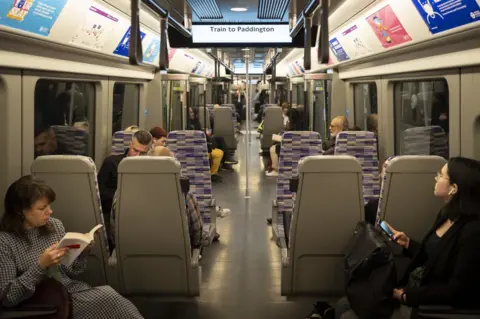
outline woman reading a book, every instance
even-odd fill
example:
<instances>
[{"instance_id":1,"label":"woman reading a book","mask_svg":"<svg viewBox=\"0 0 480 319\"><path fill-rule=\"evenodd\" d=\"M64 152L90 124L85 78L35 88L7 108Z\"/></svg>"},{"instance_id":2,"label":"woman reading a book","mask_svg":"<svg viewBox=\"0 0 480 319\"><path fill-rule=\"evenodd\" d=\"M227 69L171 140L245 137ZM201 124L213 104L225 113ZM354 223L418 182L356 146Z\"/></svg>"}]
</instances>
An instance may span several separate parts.
<instances>
[{"instance_id":1,"label":"woman reading a book","mask_svg":"<svg viewBox=\"0 0 480 319\"><path fill-rule=\"evenodd\" d=\"M74 318L143 318L134 305L109 286L91 287L85 283L71 279L70 276L78 275L85 269L89 247L83 251L75 261L68 267L62 264L62 259L68 252L69 248L58 248L58 244L65 234L65 230L61 221L51 217L52 213L50 205L55 199L55 194L49 186L37 181L30 176L24 176L15 182L8 188L4 202L4 214L0 221L0 290L5 296L2 302L5 307L14 307L33 296L37 285L47 277L51 277L63 284L71 296Z\"/></svg>"}]
</instances>

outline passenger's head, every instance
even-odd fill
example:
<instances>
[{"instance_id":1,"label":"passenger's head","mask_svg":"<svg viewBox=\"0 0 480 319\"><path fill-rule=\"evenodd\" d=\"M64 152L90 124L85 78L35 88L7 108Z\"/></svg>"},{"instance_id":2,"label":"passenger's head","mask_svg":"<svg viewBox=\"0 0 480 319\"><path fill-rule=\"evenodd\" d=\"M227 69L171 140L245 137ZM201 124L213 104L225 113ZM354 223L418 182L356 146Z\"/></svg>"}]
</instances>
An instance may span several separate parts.
<instances>
[{"instance_id":1,"label":"passenger's head","mask_svg":"<svg viewBox=\"0 0 480 319\"><path fill-rule=\"evenodd\" d=\"M448 203L443 211L450 220L455 220L461 217L478 217L480 204L480 161L462 157L452 157L436 176L435 193L436 196L445 200Z\"/></svg>"},{"instance_id":2,"label":"passenger's head","mask_svg":"<svg viewBox=\"0 0 480 319\"><path fill-rule=\"evenodd\" d=\"M291 108L288 103L283 103L281 107L282 107L283 114L286 116L287 116L290 109Z\"/></svg>"},{"instance_id":3,"label":"passenger's head","mask_svg":"<svg viewBox=\"0 0 480 319\"><path fill-rule=\"evenodd\" d=\"M165 146L166 144L167 138L167 134L165 130L163 128L159 127L153 127L150 131L151 136L152 134L153 141L153 145L156 146Z\"/></svg>"},{"instance_id":4,"label":"passenger's head","mask_svg":"<svg viewBox=\"0 0 480 319\"><path fill-rule=\"evenodd\" d=\"M141 130L139 130L133 135L128 152L128 156L135 156L146 155L151 148L152 142L152 136L149 132Z\"/></svg>"},{"instance_id":5,"label":"passenger's head","mask_svg":"<svg viewBox=\"0 0 480 319\"><path fill-rule=\"evenodd\" d=\"M349 125L348 122L347 118L344 116L338 116L334 118L333 118L329 127L331 135L331 137L335 137L340 132L348 130Z\"/></svg>"},{"instance_id":6,"label":"passenger's head","mask_svg":"<svg viewBox=\"0 0 480 319\"><path fill-rule=\"evenodd\" d=\"M135 132L139 131L139 127L135 125L132 125L130 126L126 128L125 128L124 132Z\"/></svg>"},{"instance_id":7,"label":"passenger's head","mask_svg":"<svg viewBox=\"0 0 480 319\"><path fill-rule=\"evenodd\" d=\"M27 239L26 234L26 230L34 228L40 228L43 234L51 233L52 229L48 222L52 212L50 205L54 201L56 196L53 190L47 185L41 182L35 180L32 176L28 175L21 178L11 184L6 193L4 200L4 214L0 222L0 229L5 232L12 233L23 239Z\"/></svg>"},{"instance_id":8,"label":"passenger's head","mask_svg":"<svg viewBox=\"0 0 480 319\"><path fill-rule=\"evenodd\" d=\"M218 104L216 104L215 103L214 108L219 108L221 106Z\"/></svg>"},{"instance_id":9,"label":"passenger's head","mask_svg":"<svg viewBox=\"0 0 480 319\"><path fill-rule=\"evenodd\" d=\"M370 114L367 118L367 130L374 133L376 137L378 134L378 115L376 114Z\"/></svg>"},{"instance_id":10,"label":"passenger's head","mask_svg":"<svg viewBox=\"0 0 480 319\"><path fill-rule=\"evenodd\" d=\"M150 156L159 156L170 157L174 157L173 153L166 147L162 146L157 146L150 150L148 154Z\"/></svg>"},{"instance_id":11,"label":"passenger's head","mask_svg":"<svg viewBox=\"0 0 480 319\"><path fill-rule=\"evenodd\" d=\"M35 157L45 155L49 155L56 151L57 147L57 141L56 136L53 130L49 127L50 128L42 129L36 132L34 140L35 153Z\"/></svg>"}]
</instances>

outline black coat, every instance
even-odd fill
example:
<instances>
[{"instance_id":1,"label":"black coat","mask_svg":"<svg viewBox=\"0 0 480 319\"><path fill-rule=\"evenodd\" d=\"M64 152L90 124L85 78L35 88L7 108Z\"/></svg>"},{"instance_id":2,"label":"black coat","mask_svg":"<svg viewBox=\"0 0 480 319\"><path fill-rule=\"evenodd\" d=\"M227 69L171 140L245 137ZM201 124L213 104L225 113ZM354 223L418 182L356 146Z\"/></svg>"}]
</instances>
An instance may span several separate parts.
<instances>
[{"instance_id":1,"label":"black coat","mask_svg":"<svg viewBox=\"0 0 480 319\"><path fill-rule=\"evenodd\" d=\"M114 196L117 189L118 173L118 167L120 163L127 155L128 151L127 150L124 154L107 156L104 161L98 174L98 182L102 206L102 210L104 214L110 214L112 206Z\"/></svg>"},{"instance_id":2,"label":"black coat","mask_svg":"<svg viewBox=\"0 0 480 319\"><path fill-rule=\"evenodd\" d=\"M434 255L428 258L425 252L425 243L427 238L446 221L446 217L439 214L434 224L421 243L411 241L409 249L404 251L406 255L413 258L404 278L400 283L404 287L407 283L410 272L420 266L425 265L423 276L420 286L416 288L406 288L406 304L410 306L429 305L445 305L471 307L477 305L480 298L480 220L462 218L455 222L448 231L444 234Z\"/></svg>"}]
</instances>

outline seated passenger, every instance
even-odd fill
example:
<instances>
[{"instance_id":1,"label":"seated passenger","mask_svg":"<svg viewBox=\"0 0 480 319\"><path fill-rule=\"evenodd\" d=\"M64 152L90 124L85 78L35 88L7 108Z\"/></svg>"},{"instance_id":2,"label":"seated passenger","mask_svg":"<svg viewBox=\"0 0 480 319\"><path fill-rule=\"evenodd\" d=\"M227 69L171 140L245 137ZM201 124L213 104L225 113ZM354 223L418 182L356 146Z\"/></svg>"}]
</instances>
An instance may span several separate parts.
<instances>
[{"instance_id":1,"label":"seated passenger","mask_svg":"<svg viewBox=\"0 0 480 319\"><path fill-rule=\"evenodd\" d=\"M156 126L158 127L154 127L149 131L152 136L153 140L152 139L154 148L155 147L158 146L166 146L167 138L168 134L166 132L163 128Z\"/></svg>"},{"instance_id":2,"label":"seated passenger","mask_svg":"<svg viewBox=\"0 0 480 319\"><path fill-rule=\"evenodd\" d=\"M224 151L218 148L216 141L212 136L211 130L205 130L208 147L209 156L212 162L211 167L210 174L211 172L211 178L213 182L220 182L221 178L218 174L219 169L221 165L222 160L224 156ZM203 131L199 120L198 115L192 108L189 108L189 112L190 122L188 129L193 130L198 130Z\"/></svg>"},{"instance_id":3,"label":"seated passenger","mask_svg":"<svg viewBox=\"0 0 480 319\"><path fill-rule=\"evenodd\" d=\"M203 231L203 221L199 210L197 201L194 195L189 192L186 197L186 211L189 230L190 240L192 250L195 249L200 249L204 238L208 237L207 233ZM117 191L114 197L110 219L112 238L112 258L108 261L112 267L116 264L115 239L115 220L117 213ZM158 156L175 157L165 146L157 146L148 152L148 156Z\"/></svg>"},{"instance_id":4,"label":"seated passenger","mask_svg":"<svg viewBox=\"0 0 480 319\"><path fill-rule=\"evenodd\" d=\"M445 201L445 205L439 213L433 227L429 230L421 243L415 242L404 233L389 226L393 233L395 242L403 248L405 256L413 258L404 277L392 293L392 298L398 300L402 305L401 309L396 309L392 318L409 318L413 308L422 305L436 305L471 308L478 308L480 277L478 266L480 262L480 215L479 211L480 203L480 163L476 160L460 157L450 159L437 175L434 194ZM349 309L348 302L344 297L336 306L336 318L349 319L358 317Z\"/></svg>"},{"instance_id":5,"label":"seated passenger","mask_svg":"<svg viewBox=\"0 0 480 319\"><path fill-rule=\"evenodd\" d=\"M128 127L123 131L129 133L134 133L140 130L138 126L134 125L132 125Z\"/></svg>"},{"instance_id":6,"label":"seated passenger","mask_svg":"<svg viewBox=\"0 0 480 319\"><path fill-rule=\"evenodd\" d=\"M330 133L330 139L323 142L322 148L324 152L322 153L325 155L333 155L334 153L336 141L336 137L340 132L348 130L348 126L349 127L347 118L344 116L338 116L333 119L332 119L331 123L329 127Z\"/></svg>"},{"instance_id":7,"label":"seated passenger","mask_svg":"<svg viewBox=\"0 0 480 319\"><path fill-rule=\"evenodd\" d=\"M281 146L281 142L274 142L270 149L270 162L271 166L268 169L266 176L270 177L274 177L278 176L279 161L279 157ZM284 103L283 107L284 125L284 131L295 131L298 124L299 118L295 115L297 115L296 110L291 109L287 103ZM283 132L278 132L280 136Z\"/></svg>"},{"instance_id":8,"label":"seated passenger","mask_svg":"<svg viewBox=\"0 0 480 319\"><path fill-rule=\"evenodd\" d=\"M110 234L110 228L108 222L110 219L110 213L114 196L117 186L118 166L122 159L128 156L133 156L146 155L151 148L152 141L152 137L150 133L146 131L137 131L133 136L129 147L124 154L115 155L111 155L106 158L105 159L98 174L98 184L100 193L102 209L106 223L106 229Z\"/></svg>"},{"instance_id":9,"label":"seated passenger","mask_svg":"<svg viewBox=\"0 0 480 319\"><path fill-rule=\"evenodd\" d=\"M0 222L0 291L5 292L2 306L14 307L33 296L37 285L48 276L54 278L64 285L71 297L73 312L73 318L92 319L105 318L143 318L134 305L109 286L91 287L85 283L70 278L83 272L87 265L87 256L92 244L68 267L60 264L62 257L67 253L68 248L57 249L56 246L66 233L61 221L51 217L52 213L50 205L55 199L55 194L51 188L46 185L35 180L30 176L24 176L12 184L6 192L4 203L4 214ZM10 285L9 290L5 290Z\"/></svg>"},{"instance_id":10,"label":"seated passenger","mask_svg":"<svg viewBox=\"0 0 480 319\"><path fill-rule=\"evenodd\" d=\"M52 128L48 127L40 130L36 132L34 140L35 153L34 158L45 155L58 155L67 154L67 152L62 145L57 142L56 135Z\"/></svg>"}]
</instances>

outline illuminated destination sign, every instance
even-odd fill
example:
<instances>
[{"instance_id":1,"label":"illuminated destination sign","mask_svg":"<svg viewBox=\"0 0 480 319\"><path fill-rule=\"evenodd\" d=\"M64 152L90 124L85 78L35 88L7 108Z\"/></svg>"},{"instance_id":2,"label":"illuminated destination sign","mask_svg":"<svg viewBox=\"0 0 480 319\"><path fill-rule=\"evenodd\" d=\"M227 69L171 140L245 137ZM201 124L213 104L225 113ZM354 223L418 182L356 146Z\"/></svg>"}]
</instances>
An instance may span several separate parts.
<instances>
[{"instance_id":1,"label":"illuminated destination sign","mask_svg":"<svg viewBox=\"0 0 480 319\"><path fill-rule=\"evenodd\" d=\"M193 43L291 43L289 24L284 24L262 25L258 24L244 25L216 25L194 24L192 27L192 31Z\"/></svg>"}]
</instances>

